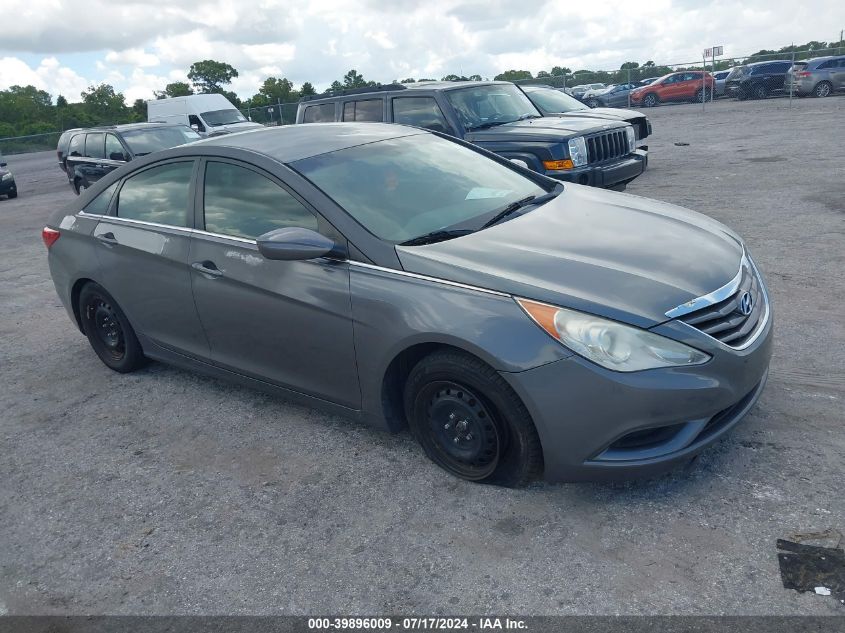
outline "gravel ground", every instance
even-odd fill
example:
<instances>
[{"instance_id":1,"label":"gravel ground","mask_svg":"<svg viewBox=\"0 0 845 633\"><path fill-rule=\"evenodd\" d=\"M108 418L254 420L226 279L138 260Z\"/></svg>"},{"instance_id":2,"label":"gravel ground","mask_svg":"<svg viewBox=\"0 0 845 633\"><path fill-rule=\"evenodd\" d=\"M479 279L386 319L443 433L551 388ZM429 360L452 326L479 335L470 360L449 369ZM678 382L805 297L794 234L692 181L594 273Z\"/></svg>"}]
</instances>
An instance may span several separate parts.
<instances>
[{"instance_id":1,"label":"gravel ground","mask_svg":"<svg viewBox=\"0 0 845 633\"><path fill-rule=\"evenodd\" d=\"M646 482L600 485L536 485L516 492L454 480L427 461L407 434L393 436L275 398L156 363L133 375L113 374L101 364L69 320L55 295L38 232L53 209L74 198L50 152L7 157L19 183L20 197L0 206L0 614L510 613L515 614L843 614L845 607L834 599L782 589L774 541L798 531L845 529L843 402L845 395L845 327L840 303L845 291L844 97L821 100L715 103L704 116L696 105L653 109L650 167L628 192L689 206L729 224L744 235L769 284L776 313L776 349L768 388L745 422L686 469Z\"/></svg>"}]
</instances>

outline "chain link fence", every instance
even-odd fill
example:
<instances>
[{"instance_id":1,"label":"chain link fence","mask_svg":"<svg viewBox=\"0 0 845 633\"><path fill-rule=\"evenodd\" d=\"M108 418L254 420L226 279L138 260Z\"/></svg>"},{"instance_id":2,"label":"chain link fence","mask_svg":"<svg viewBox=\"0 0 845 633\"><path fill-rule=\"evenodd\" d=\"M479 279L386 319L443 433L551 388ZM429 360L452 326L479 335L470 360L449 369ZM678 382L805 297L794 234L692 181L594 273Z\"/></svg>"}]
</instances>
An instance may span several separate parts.
<instances>
[{"instance_id":1,"label":"chain link fence","mask_svg":"<svg viewBox=\"0 0 845 633\"><path fill-rule=\"evenodd\" d=\"M0 156L32 152L51 150L55 150L62 132L58 131L46 133L12 137L0 138Z\"/></svg>"}]
</instances>

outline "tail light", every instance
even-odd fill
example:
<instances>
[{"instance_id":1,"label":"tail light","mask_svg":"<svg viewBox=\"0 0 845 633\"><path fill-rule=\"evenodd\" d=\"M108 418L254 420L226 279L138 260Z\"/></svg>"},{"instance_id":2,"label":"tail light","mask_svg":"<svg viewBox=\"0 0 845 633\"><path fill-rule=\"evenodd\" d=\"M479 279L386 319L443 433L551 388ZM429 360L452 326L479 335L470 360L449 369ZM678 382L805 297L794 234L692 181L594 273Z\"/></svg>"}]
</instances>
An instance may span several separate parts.
<instances>
[{"instance_id":1,"label":"tail light","mask_svg":"<svg viewBox=\"0 0 845 633\"><path fill-rule=\"evenodd\" d=\"M42 239L44 243L48 249L58 240L61 234L58 230L52 229L48 227L44 227L42 230Z\"/></svg>"},{"instance_id":2,"label":"tail light","mask_svg":"<svg viewBox=\"0 0 845 633\"><path fill-rule=\"evenodd\" d=\"M808 71L802 71L795 74L798 77L810 77L812 73Z\"/></svg>"}]
</instances>

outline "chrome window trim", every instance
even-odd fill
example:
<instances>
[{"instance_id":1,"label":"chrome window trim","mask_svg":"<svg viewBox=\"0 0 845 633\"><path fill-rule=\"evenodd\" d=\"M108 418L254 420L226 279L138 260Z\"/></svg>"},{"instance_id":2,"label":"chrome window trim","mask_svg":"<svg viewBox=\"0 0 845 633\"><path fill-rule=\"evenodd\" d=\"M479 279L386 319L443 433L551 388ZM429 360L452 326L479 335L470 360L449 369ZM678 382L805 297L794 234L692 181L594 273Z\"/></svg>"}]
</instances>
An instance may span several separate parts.
<instances>
[{"instance_id":1,"label":"chrome window trim","mask_svg":"<svg viewBox=\"0 0 845 633\"><path fill-rule=\"evenodd\" d=\"M732 295L738 288L741 282L743 273L746 268L751 268L747 255L744 251L740 263L740 269L736 276L726 284L710 293L693 299L667 311L664 315L672 319L676 318L720 302Z\"/></svg>"},{"instance_id":2,"label":"chrome window trim","mask_svg":"<svg viewBox=\"0 0 845 633\"><path fill-rule=\"evenodd\" d=\"M198 229L193 229L192 232L194 234L215 237L249 244L257 246L257 241L254 239L245 238L237 236L228 235L216 233Z\"/></svg>"},{"instance_id":3,"label":"chrome window trim","mask_svg":"<svg viewBox=\"0 0 845 633\"><path fill-rule=\"evenodd\" d=\"M400 276L413 278L436 283L503 297L511 298L511 295L503 292L462 283L415 273L380 266L352 260L348 260L351 266L385 272Z\"/></svg>"},{"instance_id":4,"label":"chrome window trim","mask_svg":"<svg viewBox=\"0 0 845 633\"><path fill-rule=\"evenodd\" d=\"M98 216L104 220L113 221L127 224L145 226L156 228L168 229L183 232L192 233L194 229L187 227L181 227L177 226L139 220L108 215L109 216ZM84 214L93 217L98 217L93 214Z\"/></svg>"}]
</instances>

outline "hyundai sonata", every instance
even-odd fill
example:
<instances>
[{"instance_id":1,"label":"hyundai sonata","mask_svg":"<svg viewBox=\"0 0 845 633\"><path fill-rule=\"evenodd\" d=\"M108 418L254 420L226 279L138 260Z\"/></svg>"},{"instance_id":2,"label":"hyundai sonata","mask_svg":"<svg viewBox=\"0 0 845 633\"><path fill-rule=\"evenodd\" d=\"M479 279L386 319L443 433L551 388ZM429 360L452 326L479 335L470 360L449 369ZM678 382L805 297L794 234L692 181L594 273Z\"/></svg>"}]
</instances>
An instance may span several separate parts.
<instances>
[{"instance_id":1,"label":"hyundai sonata","mask_svg":"<svg viewBox=\"0 0 845 633\"><path fill-rule=\"evenodd\" d=\"M653 473L687 460L738 423L758 399L765 382L771 353L772 314L764 282L740 237L710 218L666 203L554 181L469 144L399 124L302 124L227 135L160 152L137 160L104 177L67 209L56 213L43 232L55 287L71 318L106 365L120 373L135 370L149 357L313 403L392 431L408 426L428 456L449 473L469 480L517 486L542 476L549 480L597 479Z\"/></svg>"}]
</instances>

